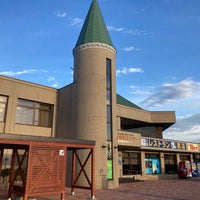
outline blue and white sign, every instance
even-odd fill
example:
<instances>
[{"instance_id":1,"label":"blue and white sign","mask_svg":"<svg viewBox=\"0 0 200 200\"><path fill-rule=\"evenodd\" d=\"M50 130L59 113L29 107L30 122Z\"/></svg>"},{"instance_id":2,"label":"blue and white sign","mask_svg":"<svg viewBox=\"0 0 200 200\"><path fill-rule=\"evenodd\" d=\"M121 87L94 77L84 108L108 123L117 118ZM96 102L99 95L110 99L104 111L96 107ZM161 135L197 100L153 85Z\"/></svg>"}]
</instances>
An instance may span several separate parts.
<instances>
[{"instance_id":1,"label":"blue and white sign","mask_svg":"<svg viewBox=\"0 0 200 200\"><path fill-rule=\"evenodd\" d=\"M161 139L144 138L142 138L141 141L141 145L142 147L157 148L167 149L176 150L186 150L186 143L174 141L165 140Z\"/></svg>"}]
</instances>

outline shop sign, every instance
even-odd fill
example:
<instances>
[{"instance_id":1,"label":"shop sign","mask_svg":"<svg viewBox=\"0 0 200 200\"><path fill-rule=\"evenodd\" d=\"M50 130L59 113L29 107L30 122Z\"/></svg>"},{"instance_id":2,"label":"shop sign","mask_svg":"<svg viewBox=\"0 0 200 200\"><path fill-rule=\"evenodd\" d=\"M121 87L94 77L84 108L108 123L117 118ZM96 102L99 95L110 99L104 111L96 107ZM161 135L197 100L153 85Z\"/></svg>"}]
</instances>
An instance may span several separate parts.
<instances>
[{"instance_id":1,"label":"shop sign","mask_svg":"<svg viewBox=\"0 0 200 200\"><path fill-rule=\"evenodd\" d=\"M126 132L118 132L118 144L123 145L139 146L140 146L140 136L141 135L132 133Z\"/></svg>"},{"instance_id":2,"label":"shop sign","mask_svg":"<svg viewBox=\"0 0 200 200\"><path fill-rule=\"evenodd\" d=\"M187 146L188 151L198 151L199 150L198 145L199 144L194 144L188 143Z\"/></svg>"},{"instance_id":3,"label":"shop sign","mask_svg":"<svg viewBox=\"0 0 200 200\"><path fill-rule=\"evenodd\" d=\"M141 146L145 147L156 148L168 149L177 150L186 150L186 143L180 142L171 141L159 139L154 139L142 138L141 141Z\"/></svg>"}]
</instances>

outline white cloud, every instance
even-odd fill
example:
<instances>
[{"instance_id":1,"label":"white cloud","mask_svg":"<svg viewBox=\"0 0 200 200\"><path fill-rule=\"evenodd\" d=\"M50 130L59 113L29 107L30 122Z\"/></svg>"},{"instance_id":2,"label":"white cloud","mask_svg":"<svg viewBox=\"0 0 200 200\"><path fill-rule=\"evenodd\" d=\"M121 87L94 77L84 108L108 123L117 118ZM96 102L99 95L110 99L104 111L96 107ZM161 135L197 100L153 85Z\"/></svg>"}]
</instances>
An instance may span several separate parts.
<instances>
[{"instance_id":1,"label":"white cloud","mask_svg":"<svg viewBox=\"0 0 200 200\"><path fill-rule=\"evenodd\" d=\"M167 103L171 103L177 101L185 100L192 97L198 98L200 99L200 90L200 82L196 82L190 79L186 79L176 83L167 83L162 85L162 86L157 93L152 94L151 96L142 102L142 104L148 107L155 107L160 106Z\"/></svg>"},{"instance_id":2,"label":"white cloud","mask_svg":"<svg viewBox=\"0 0 200 200\"><path fill-rule=\"evenodd\" d=\"M70 26L81 26L83 23L83 19L79 18L74 18L70 17L68 18Z\"/></svg>"},{"instance_id":3,"label":"white cloud","mask_svg":"<svg viewBox=\"0 0 200 200\"><path fill-rule=\"evenodd\" d=\"M177 118L177 122L171 127L164 131L164 138L168 139L172 139L179 140L195 142L199 143L200 141L200 112L199 114L195 114L193 115L187 116L184 118Z\"/></svg>"},{"instance_id":4,"label":"white cloud","mask_svg":"<svg viewBox=\"0 0 200 200\"><path fill-rule=\"evenodd\" d=\"M56 11L56 16L60 18L65 18L67 15L67 13L63 12L59 12L61 11L57 12Z\"/></svg>"},{"instance_id":5,"label":"white cloud","mask_svg":"<svg viewBox=\"0 0 200 200\"><path fill-rule=\"evenodd\" d=\"M123 33L136 36L141 36L148 35L150 34L146 31L144 30L140 30L136 29L134 30L128 29L130 30L124 30Z\"/></svg>"},{"instance_id":6,"label":"white cloud","mask_svg":"<svg viewBox=\"0 0 200 200\"><path fill-rule=\"evenodd\" d=\"M150 87L138 86L132 86L134 85L130 86L130 91L129 89L131 95L132 94L137 95L137 97L139 96L143 96L142 97L151 95L153 90L154 90L154 87Z\"/></svg>"},{"instance_id":7,"label":"white cloud","mask_svg":"<svg viewBox=\"0 0 200 200\"><path fill-rule=\"evenodd\" d=\"M116 74L117 76L121 74L125 75L131 73L141 73L144 71L140 68L128 68L124 67L126 68L116 70Z\"/></svg>"},{"instance_id":8,"label":"white cloud","mask_svg":"<svg viewBox=\"0 0 200 200\"><path fill-rule=\"evenodd\" d=\"M13 77L24 74L28 74L36 72L38 70L31 69L27 70L27 69L24 70L15 72L13 71L8 71L0 72L0 75L11 76Z\"/></svg>"},{"instance_id":9,"label":"white cloud","mask_svg":"<svg viewBox=\"0 0 200 200\"><path fill-rule=\"evenodd\" d=\"M56 88L60 85L57 83L55 83L51 85L51 87Z\"/></svg>"},{"instance_id":10,"label":"white cloud","mask_svg":"<svg viewBox=\"0 0 200 200\"><path fill-rule=\"evenodd\" d=\"M186 141L195 142L199 143L200 141L200 124L199 126L195 126L189 129L183 131L179 129L174 128L170 128L163 134L164 136L164 138L169 139L179 140Z\"/></svg>"},{"instance_id":11,"label":"white cloud","mask_svg":"<svg viewBox=\"0 0 200 200\"><path fill-rule=\"evenodd\" d=\"M107 26L108 31L113 31L120 32L124 30L124 27L121 27L117 28L113 26Z\"/></svg>"},{"instance_id":12,"label":"white cloud","mask_svg":"<svg viewBox=\"0 0 200 200\"><path fill-rule=\"evenodd\" d=\"M49 76L47 80L48 82L55 81L55 77Z\"/></svg>"},{"instance_id":13,"label":"white cloud","mask_svg":"<svg viewBox=\"0 0 200 200\"><path fill-rule=\"evenodd\" d=\"M140 51L141 49L140 48L136 48L132 46L124 48L123 49L123 50L128 52L131 51Z\"/></svg>"},{"instance_id":14,"label":"white cloud","mask_svg":"<svg viewBox=\"0 0 200 200\"><path fill-rule=\"evenodd\" d=\"M82 26L83 22L83 19L77 17L73 17L66 14L68 13L62 12L58 11L60 12L56 12L55 15L60 18L66 18L69 25L72 26Z\"/></svg>"},{"instance_id":15,"label":"white cloud","mask_svg":"<svg viewBox=\"0 0 200 200\"><path fill-rule=\"evenodd\" d=\"M54 87L55 88L59 86L58 82L57 82L55 77L51 76L50 75L47 79L47 81L51 83L51 87Z\"/></svg>"},{"instance_id":16,"label":"white cloud","mask_svg":"<svg viewBox=\"0 0 200 200\"><path fill-rule=\"evenodd\" d=\"M123 27L117 27L109 25L110 26L107 26L108 31L112 31L119 32L126 34L132 35L135 36L143 36L151 34L154 34L151 32L149 32L145 30L131 29L127 29Z\"/></svg>"}]
</instances>

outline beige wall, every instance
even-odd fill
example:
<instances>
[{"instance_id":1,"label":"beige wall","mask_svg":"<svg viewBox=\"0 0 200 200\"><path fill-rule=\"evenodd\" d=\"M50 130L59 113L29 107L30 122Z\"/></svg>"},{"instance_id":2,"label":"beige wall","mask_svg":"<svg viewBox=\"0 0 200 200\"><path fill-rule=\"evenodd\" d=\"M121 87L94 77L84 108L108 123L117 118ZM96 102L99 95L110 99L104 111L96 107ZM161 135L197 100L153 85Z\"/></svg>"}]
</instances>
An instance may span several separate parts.
<instances>
[{"instance_id":1,"label":"beige wall","mask_svg":"<svg viewBox=\"0 0 200 200\"><path fill-rule=\"evenodd\" d=\"M174 123L176 122L176 118L175 113L174 111L150 111L151 121L151 123Z\"/></svg>"},{"instance_id":2,"label":"beige wall","mask_svg":"<svg viewBox=\"0 0 200 200\"><path fill-rule=\"evenodd\" d=\"M72 99L73 95L74 84L71 84L67 86L58 90L58 105L57 124L56 133L56 137L61 138L69 138L73 139L72 124L72 114L73 110L74 110L72 106L73 98Z\"/></svg>"},{"instance_id":3,"label":"beige wall","mask_svg":"<svg viewBox=\"0 0 200 200\"><path fill-rule=\"evenodd\" d=\"M155 112L138 109L117 104L116 114L117 118L117 127L120 131L122 127L120 118L124 118L128 119L133 120L132 132L140 133L143 137L153 137L162 139L163 137L163 133L162 135L163 129L164 131L163 125L167 124L169 125L175 123L176 119L175 118L175 112L173 111L157 111ZM144 123L144 125L135 129L136 122L134 121L139 121Z\"/></svg>"},{"instance_id":4,"label":"beige wall","mask_svg":"<svg viewBox=\"0 0 200 200\"><path fill-rule=\"evenodd\" d=\"M132 119L145 122L152 123L174 123L176 122L175 113L174 111L157 111L155 112L143 110L138 109L125 106L121 105L118 104L116 113L118 117L124 117L130 119Z\"/></svg>"},{"instance_id":5,"label":"beige wall","mask_svg":"<svg viewBox=\"0 0 200 200\"><path fill-rule=\"evenodd\" d=\"M139 121L150 122L151 118L150 113L147 111L138 109L117 104L117 109L116 113L118 117L124 117L130 119L134 119Z\"/></svg>"},{"instance_id":6,"label":"beige wall","mask_svg":"<svg viewBox=\"0 0 200 200\"><path fill-rule=\"evenodd\" d=\"M8 102L6 118L5 123L0 123L0 132L3 133L8 133L30 135L36 135L40 136L51 137L55 135L55 127L57 102L57 90L52 88L46 87L39 85L19 80L7 77L1 76L0 77L0 94L8 96ZM54 105L53 127L51 128L24 125L15 123L16 112L17 104L17 99L20 98L28 100L45 103L52 104Z\"/></svg>"}]
</instances>

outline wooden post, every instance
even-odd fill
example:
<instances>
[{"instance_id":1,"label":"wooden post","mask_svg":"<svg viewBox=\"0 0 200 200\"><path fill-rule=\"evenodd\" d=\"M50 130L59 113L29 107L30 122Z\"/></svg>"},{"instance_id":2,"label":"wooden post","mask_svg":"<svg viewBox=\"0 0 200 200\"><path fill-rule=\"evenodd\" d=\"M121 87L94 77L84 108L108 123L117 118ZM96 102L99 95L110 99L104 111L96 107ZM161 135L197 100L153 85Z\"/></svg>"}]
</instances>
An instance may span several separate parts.
<instances>
[{"instance_id":1,"label":"wooden post","mask_svg":"<svg viewBox=\"0 0 200 200\"><path fill-rule=\"evenodd\" d=\"M3 161L4 148L0 148L0 173L1 175Z\"/></svg>"},{"instance_id":2,"label":"wooden post","mask_svg":"<svg viewBox=\"0 0 200 200\"><path fill-rule=\"evenodd\" d=\"M91 199L95 199L94 186L95 188L95 176L94 175L95 169L94 165L95 161L95 156L94 147L90 150L92 151L91 160Z\"/></svg>"},{"instance_id":3,"label":"wooden post","mask_svg":"<svg viewBox=\"0 0 200 200\"><path fill-rule=\"evenodd\" d=\"M75 150L73 150L72 155L72 172L71 187L71 194L74 195L74 185L76 170L76 157Z\"/></svg>"},{"instance_id":4,"label":"wooden post","mask_svg":"<svg viewBox=\"0 0 200 200\"><path fill-rule=\"evenodd\" d=\"M64 200L65 195L66 194L62 192L61 195L61 200Z\"/></svg>"},{"instance_id":5,"label":"wooden post","mask_svg":"<svg viewBox=\"0 0 200 200\"><path fill-rule=\"evenodd\" d=\"M12 152L11 169L10 167L9 185L8 194L8 198L11 198L13 185L14 173L15 159L15 154L17 150L17 149L14 148Z\"/></svg>"}]
</instances>

